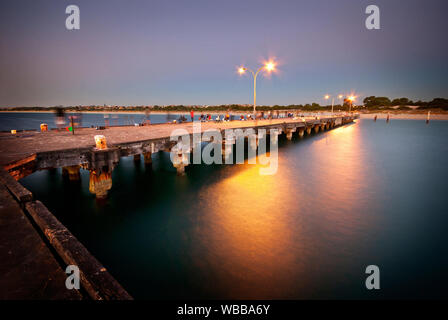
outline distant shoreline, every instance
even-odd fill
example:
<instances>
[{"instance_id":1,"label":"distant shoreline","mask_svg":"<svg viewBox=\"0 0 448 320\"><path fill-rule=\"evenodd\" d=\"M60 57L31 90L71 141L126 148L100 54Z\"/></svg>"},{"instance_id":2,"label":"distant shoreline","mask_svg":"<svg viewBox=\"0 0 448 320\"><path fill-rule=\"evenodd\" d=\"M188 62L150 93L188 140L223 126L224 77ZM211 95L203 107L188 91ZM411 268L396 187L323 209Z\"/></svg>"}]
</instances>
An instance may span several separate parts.
<instances>
[{"instance_id":1,"label":"distant shoreline","mask_svg":"<svg viewBox=\"0 0 448 320\"><path fill-rule=\"evenodd\" d=\"M104 114L145 114L145 112L137 111L65 111L65 113L85 113ZM22 110L13 110L9 111L5 110L0 110L0 113L49 113L53 114L54 112L55 111L33 110L28 111ZM190 112L181 111L177 112L177 111L152 111L149 113L154 114L160 114L173 113L186 114Z\"/></svg>"},{"instance_id":2,"label":"distant shoreline","mask_svg":"<svg viewBox=\"0 0 448 320\"><path fill-rule=\"evenodd\" d=\"M386 119L388 113L391 119L414 120L426 120L427 116L427 111L418 111L405 112L395 111L381 111L377 112L373 111L359 113L361 119L373 119L376 115L378 119ZM71 111L66 113L102 114L146 114L145 112L137 111ZM430 120L448 120L448 112L435 111L431 111ZM9 111L5 110L0 110L0 113L55 113L52 111L42 111L32 110L28 111L22 110L14 110ZM161 111L151 111L150 114L185 114L189 115L190 111ZM221 111L207 110L203 112L194 111L196 115L202 113L223 114L227 111ZM304 113L313 114L324 113L329 114L329 111L301 111ZM248 114L248 111L229 111L233 114ZM283 112L293 111L291 110L279 110Z\"/></svg>"},{"instance_id":3,"label":"distant shoreline","mask_svg":"<svg viewBox=\"0 0 448 320\"><path fill-rule=\"evenodd\" d=\"M105 114L141 114L145 115L147 112L139 111L65 111L65 113L82 113ZM0 113L49 113L53 114L55 111L47 111L29 110L31 111L19 110L10 111L4 110L0 110ZM150 111L149 114L190 114L190 111L172 111L174 110L166 111L162 111L158 110L156 111ZM194 110L194 114L202 114L200 113L206 114L210 113L211 114L224 114L228 111L222 110L210 110L202 111ZM230 113L245 114L252 113L249 111L229 111ZM286 111L288 110L283 110Z\"/></svg>"}]
</instances>

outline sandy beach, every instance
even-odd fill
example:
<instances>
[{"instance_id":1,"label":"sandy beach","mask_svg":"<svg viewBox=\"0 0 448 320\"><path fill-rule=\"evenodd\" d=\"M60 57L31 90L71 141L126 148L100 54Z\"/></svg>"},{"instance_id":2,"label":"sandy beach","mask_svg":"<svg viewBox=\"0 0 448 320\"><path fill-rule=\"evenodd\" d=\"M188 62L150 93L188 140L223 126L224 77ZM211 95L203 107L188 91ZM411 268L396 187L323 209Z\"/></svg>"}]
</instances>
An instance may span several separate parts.
<instances>
[{"instance_id":1,"label":"sandy beach","mask_svg":"<svg viewBox=\"0 0 448 320\"><path fill-rule=\"evenodd\" d=\"M389 113L391 119L414 120L426 120L427 118L427 113L396 113L390 112L392 113ZM381 112L379 113L360 113L360 118L363 119L373 119L376 115L378 119L386 119L388 113L386 112ZM430 116L430 120L448 120L448 113L431 113Z\"/></svg>"}]
</instances>

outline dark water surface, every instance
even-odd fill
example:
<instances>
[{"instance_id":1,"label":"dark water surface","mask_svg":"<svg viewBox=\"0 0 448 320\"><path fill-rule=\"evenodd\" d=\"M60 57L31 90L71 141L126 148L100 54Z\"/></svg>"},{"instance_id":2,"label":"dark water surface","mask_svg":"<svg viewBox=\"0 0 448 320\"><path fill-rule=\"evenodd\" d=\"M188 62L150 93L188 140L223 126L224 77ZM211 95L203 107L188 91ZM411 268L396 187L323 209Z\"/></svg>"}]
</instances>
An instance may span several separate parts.
<instances>
[{"instance_id":1,"label":"dark water surface","mask_svg":"<svg viewBox=\"0 0 448 320\"><path fill-rule=\"evenodd\" d=\"M427 126L424 121L393 120L388 125L384 121L358 120L357 123L292 141L280 140L278 173L270 176L259 175L259 165L193 165L188 168L185 176L177 177L166 153L153 154L153 168L145 168L143 162L135 167L132 158L123 158L113 173L113 185L106 204L98 203L88 190L89 174L83 170L80 184L63 180L60 172L37 172L20 181L59 218L135 298L258 298L262 299L341 298L423 298L448 296L448 259L446 247L448 243L448 223L447 196L448 122L434 120ZM381 289L376 291L365 290L365 267L372 264L379 265L381 272Z\"/></svg>"}]
</instances>

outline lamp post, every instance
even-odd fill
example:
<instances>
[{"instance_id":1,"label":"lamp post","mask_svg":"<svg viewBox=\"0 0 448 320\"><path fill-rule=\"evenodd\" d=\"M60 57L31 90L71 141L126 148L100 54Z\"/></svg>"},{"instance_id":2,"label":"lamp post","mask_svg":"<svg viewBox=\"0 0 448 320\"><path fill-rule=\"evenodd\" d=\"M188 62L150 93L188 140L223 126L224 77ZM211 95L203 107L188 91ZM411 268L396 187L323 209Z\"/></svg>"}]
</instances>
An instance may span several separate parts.
<instances>
[{"instance_id":1,"label":"lamp post","mask_svg":"<svg viewBox=\"0 0 448 320\"><path fill-rule=\"evenodd\" d=\"M254 118L255 120L256 106L256 82L257 76L261 70L265 69L268 73L269 73L275 70L275 68L276 64L272 61L267 61L264 66L261 67L255 72L248 68L244 67L239 67L238 71L240 75L244 74L246 71L250 71L253 76L254 80L254 95L253 110Z\"/></svg>"},{"instance_id":2,"label":"lamp post","mask_svg":"<svg viewBox=\"0 0 448 320\"><path fill-rule=\"evenodd\" d=\"M352 95L347 98L350 103L349 108L349 113L351 112L351 108L352 108L353 101L355 101L356 97Z\"/></svg>"},{"instance_id":3,"label":"lamp post","mask_svg":"<svg viewBox=\"0 0 448 320\"><path fill-rule=\"evenodd\" d=\"M325 100L327 100L331 97L332 97L332 106L331 113L333 116L334 102L334 96L331 96L329 95L328 94L324 96ZM338 96L339 99L343 99L344 96L341 94L339 95Z\"/></svg>"}]
</instances>

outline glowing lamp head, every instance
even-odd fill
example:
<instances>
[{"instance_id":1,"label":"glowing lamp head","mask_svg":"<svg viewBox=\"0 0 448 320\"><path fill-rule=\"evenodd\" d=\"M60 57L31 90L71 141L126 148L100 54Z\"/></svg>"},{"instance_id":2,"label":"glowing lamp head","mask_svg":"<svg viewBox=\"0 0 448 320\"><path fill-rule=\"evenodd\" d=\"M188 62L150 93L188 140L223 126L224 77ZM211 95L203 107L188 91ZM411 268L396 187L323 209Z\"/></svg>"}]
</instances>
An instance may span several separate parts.
<instances>
[{"instance_id":1,"label":"glowing lamp head","mask_svg":"<svg viewBox=\"0 0 448 320\"><path fill-rule=\"evenodd\" d=\"M270 61L271 62L267 62L265 65L265 69L269 72L273 71L275 68L275 63Z\"/></svg>"},{"instance_id":2,"label":"glowing lamp head","mask_svg":"<svg viewBox=\"0 0 448 320\"><path fill-rule=\"evenodd\" d=\"M349 96L348 99L349 101L353 102L355 100L355 96L351 95L353 96Z\"/></svg>"},{"instance_id":3,"label":"glowing lamp head","mask_svg":"<svg viewBox=\"0 0 448 320\"><path fill-rule=\"evenodd\" d=\"M242 67L241 66L238 70L239 75L240 74L244 74L246 70L246 68Z\"/></svg>"},{"instance_id":4,"label":"glowing lamp head","mask_svg":"<svg viewBox=\"0 0 448 320\"><path fill-rule=\"evenodd\" d=\"M329 95L325 95L324 99L325 98L327 100L331 97Z\"/></svg>"},{"instance_id":5,"label":"glowing lamp head","mask_svg":"<svg viewBox=\"0 0 448 320\"><path fill-rule=\"evenodd\" d=\"M340 98L338 99L342 99L344 97L341 93L338 97Z\"/></svg>"}]
</instances>

